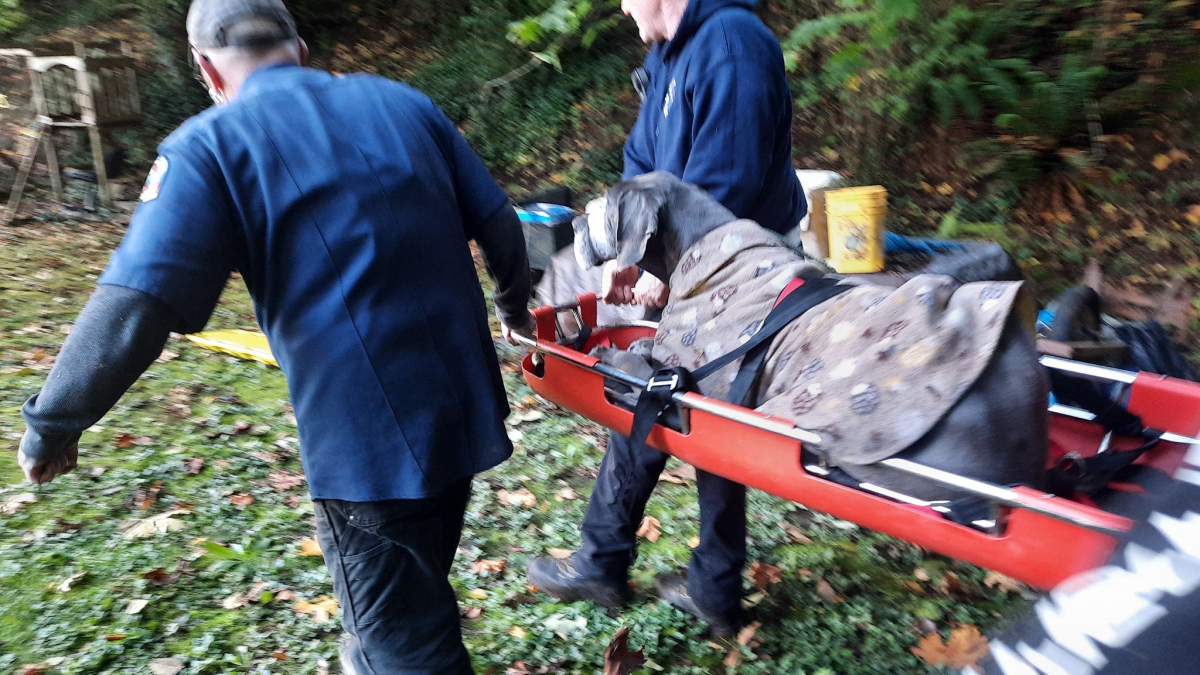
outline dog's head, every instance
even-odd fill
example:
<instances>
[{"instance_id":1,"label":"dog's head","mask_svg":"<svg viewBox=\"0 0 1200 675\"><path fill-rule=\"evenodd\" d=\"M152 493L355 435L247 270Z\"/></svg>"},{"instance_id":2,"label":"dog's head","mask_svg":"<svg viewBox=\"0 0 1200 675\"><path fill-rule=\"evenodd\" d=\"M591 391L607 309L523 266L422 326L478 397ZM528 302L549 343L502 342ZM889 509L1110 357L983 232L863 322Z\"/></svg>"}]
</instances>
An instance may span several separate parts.
<instances>
[{"instance_id":1,"label":"dog's head","mask_svg":"<svg viewBox=\"0 0 1200 675\"><path fill-rule=\"evenodd\" d=\"M656 172L614 185L603 196L589 202L583 215L576 217L573 222L575 251L577 261L582 268L587 269L615 259L622 269L639 264L643 259L649 239L658 232L659 213L666 203L673 182L682 184L679 179L663 172Z\"/></svg>"}]
</instances>

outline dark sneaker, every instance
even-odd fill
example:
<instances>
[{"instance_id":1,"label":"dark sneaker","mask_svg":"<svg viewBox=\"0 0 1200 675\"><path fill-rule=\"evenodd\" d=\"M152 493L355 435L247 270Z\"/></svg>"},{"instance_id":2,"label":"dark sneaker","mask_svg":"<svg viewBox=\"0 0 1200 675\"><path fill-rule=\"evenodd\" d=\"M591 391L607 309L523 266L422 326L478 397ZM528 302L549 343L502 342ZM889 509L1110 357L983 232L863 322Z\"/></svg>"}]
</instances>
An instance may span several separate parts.
<instances>
[{"instance_id":1,"label":"dark sneaker","mask_svg":"<svg viewBox=\"0 0 1200 675\"><path fill-rule=\"evenodd\" d=\"M675 575L661 575L656 578L654 583L656 591L661 598L676 607L691 614L709 625L711 637L729 639L734 636L740 628L740 612L736 611L726 614L720 614L708 611L700 607L688 592L686 579Z\"/></svg>"},{"instance_id":2,"label":"dark sneaker","mask_svg":"<svg viewBox=\"0 0 1200 675\"><path fill-rule=\"evenodd\" d=\"M602 579L584 577L576 571L571 559L561 560L548 557L532 559L527 565L527 575L530 582L539 589L564 602L572 602L578 600L589 600L600 606L612 608L624 606L631 598L632 592L627 584L617 583Z\"/></svg>"}]
</instances>

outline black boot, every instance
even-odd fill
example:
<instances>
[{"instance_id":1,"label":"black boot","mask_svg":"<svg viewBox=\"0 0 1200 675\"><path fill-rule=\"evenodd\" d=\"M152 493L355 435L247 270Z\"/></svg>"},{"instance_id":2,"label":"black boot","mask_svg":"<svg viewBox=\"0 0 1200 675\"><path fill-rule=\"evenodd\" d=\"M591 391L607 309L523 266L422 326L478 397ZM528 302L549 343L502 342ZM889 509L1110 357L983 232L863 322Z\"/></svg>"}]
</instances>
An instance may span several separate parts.
<instances>
[{"instance_id":1,"label":"black boot","mask_svg":"<svg viewBox=\"0 0 1200 675\"><path fill-rule=\"evenodd\" d=\"M602 607L621 607L628 603L632 596L632 592L627 583L619 583L599 578L584 577L576 571L571 559L561 560L548 557L532 559L527 565L527 575L530 583L550 595L564 602L572 602L578 600L589 600Z\"/></svg>"},{"instance_id":2,"label":"black boot","mask_svg":"<svg viewBox=\"0 0 1200 675\"><path fill-rule=\"evenodd\" d=\"M709 625L711 636L715 638L732 638L741 627L741 615L740 608L736 608L732 611L723 613L712 612L700 607L688 591L686 579L675 575L661 575L655 578L655 590L661 598L676 607L691 614Z\"/></svg>"}]
</instances>

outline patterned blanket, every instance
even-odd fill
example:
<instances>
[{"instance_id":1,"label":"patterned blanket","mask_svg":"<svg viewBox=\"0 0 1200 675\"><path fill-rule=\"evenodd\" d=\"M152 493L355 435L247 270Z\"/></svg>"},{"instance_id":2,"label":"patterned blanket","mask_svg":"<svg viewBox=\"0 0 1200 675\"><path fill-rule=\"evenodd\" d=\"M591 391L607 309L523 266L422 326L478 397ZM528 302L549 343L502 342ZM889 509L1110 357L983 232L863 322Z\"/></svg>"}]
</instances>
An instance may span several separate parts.
<instances>
[{"instance_id":1,"label":"patterned blanket","mask_svg":"<svg viewBox=\"0 0 1200 675\"><path fill-rule=\"evenodd\" d=\"M924 436L964 394L989 363L1022 283L1018 282L988 282L957 285L950 277L922 274L895 288L863 285L820 304L779 332L769 349L756 396L756 410L790 420L823 436L822 449L835 463L867 464L895 455ZM671 296L655 338L653 357L665 365L695 369L751 338L783 289L795 277L821 274L821 268L784 245L777 235L743 219L712 231L686 253L670 280ZM733 363L700 383L702 394L724 398L740 364Z\"/></svg>"}]
</instances>

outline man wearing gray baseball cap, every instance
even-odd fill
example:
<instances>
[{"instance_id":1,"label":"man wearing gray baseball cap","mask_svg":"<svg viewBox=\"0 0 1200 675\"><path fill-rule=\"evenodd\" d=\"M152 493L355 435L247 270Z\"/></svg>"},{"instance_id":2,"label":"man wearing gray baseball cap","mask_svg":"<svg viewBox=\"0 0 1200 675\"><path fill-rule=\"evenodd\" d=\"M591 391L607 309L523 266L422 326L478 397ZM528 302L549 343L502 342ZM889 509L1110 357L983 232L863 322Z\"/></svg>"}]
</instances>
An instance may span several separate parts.
<instances>
[{"instance_id":1,"label":"man wearing gray baseball cap","mask_svg":"<svg viewBox=\"0 0 1200 675\"><path fill-rule=\"evenodd\" d=\"M27 424L17 458L28 479L41 484L76 467L80 434L100 419L159 354L170 332L195 332L204 328L233 269L240 272L254 301L257 319L288 382L321 545L348 634L340 656L342 673L368 675L460 675L473 672L461 635L457 602L448 576L461 534L473 476L505 460L513 450L502 421L509 411L469 242L476 241L497 284L494 297L504 333L532 333L529 274L521 225L506 196L446 116L427 97L404 85L369 75L338 76L303 67L308 51L281 0L195 0L186 20L193 64L217 105L187 121L161 144L129 229L72 330L43 389L22 407Z\"/></svg>"}]
</instances>

